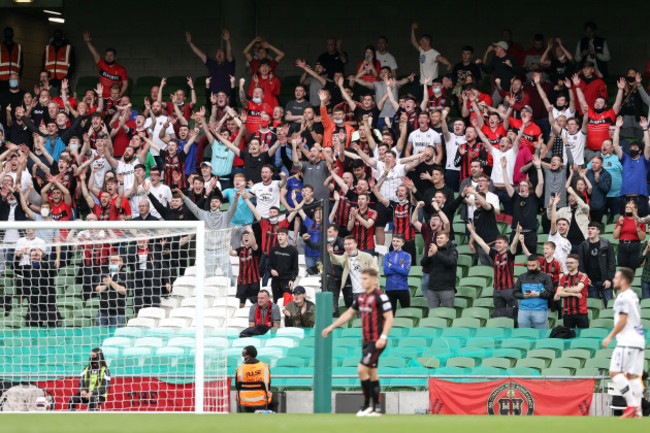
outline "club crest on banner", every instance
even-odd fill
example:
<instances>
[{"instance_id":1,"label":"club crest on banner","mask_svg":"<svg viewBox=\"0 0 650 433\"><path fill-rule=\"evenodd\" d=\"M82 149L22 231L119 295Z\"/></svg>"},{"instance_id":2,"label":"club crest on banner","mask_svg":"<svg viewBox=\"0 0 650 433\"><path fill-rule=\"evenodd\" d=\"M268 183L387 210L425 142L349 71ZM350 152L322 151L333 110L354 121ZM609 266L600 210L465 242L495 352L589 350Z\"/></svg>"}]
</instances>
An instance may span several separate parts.
<instances>
[{"instance_id":1,"label":"club crest on banner","mask_svg":"<svg viewBox=\"0 0 650 433\"><path fill-rule=\"evenodd\" d=\"M517 383L511 382L506 382L493 390L487 400L487 413L491 415L533 415L535 406L534 399L530 391L525 387Z\"/></svg>"}]
</instances>

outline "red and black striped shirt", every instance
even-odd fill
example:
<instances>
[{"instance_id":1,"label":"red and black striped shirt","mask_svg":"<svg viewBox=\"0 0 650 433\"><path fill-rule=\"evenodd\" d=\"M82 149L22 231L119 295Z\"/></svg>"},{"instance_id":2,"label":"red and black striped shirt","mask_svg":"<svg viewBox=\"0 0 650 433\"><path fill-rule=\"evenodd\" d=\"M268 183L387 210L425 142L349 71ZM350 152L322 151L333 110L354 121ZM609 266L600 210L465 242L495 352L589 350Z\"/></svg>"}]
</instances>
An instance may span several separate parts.
<instances>
[{"instance_id":1,"label":"red and black striped shirt","mask_svg":"<svg viewBox=\"0 0 650 433\"><path fill-rule=\"evenodd\" d=\"M251 139L257 139L260 143L263 152L264 151L271 147L276 142L277 138L276 134L271 130L264 132L260 132L259 130L252 133Z\"/></svg>"},{"instance_id":2,"label":"red and black striped shirt","mask_svg":"<svg viewBox=\"0 0 650 433\"><path fill-rule=\"evenodd\" d=\"M261 242L262 248L262 252L268 256L270 249L277 245L277 232L278 228L283 227L289 228L289 225L286 219L281 220L275 224L271 224L268 219L262 219L260 222L261 234L262 238Z\"/></svg>"},{"instance_id":3,"label":"red and black striped shirt","mask_svg":"<svg viewBox=\"0 0 650 433\"><path fill-rule=\"evenodd\" d=\"M515 284L514 277L514 259L515 257L509 249L501 255L494 248L490 248L490 257L493 259L494 273L493 289L500 290L513 289Z\"/></svg>"},{"instance_id":4,"label":"red and black striped shirt","mask_svg":"<svg viewBox=\"0 0 650 433\"><path fill-rule=\"evenodd\" d=\"M362 292L353 302L352 308L360 312L361 318L362 336L363 342L374 342L378 340L381 335L383 330L384 320L383 314L392 310L389 298L379 290L376 289L370 293Z\"/></svg>"},{"instance_id":5,"label":"red and black striped shirt","mask_svg":"<svg viewBox=\"0 0 650 433\"><path fill-rule=\"evenodd\" d=\"M542 272L548 274L551 279L553 283L553 287L557 290L559 282L560 276L562 273L562 269L561 265L559 261L555 259L549 262L543 257L539 257L540 268Z\"/></svg>"},{"instance_id":6,"label":"red and black striped shirt","mask_svg":"<svg viewBox=\"0 0 650 433\"><path fill-rule=\"evenodd\" d=\"M413 207L411 203L407 201L403 203L399 203L391 200L391 205L393 209L393 224L394 222L393 234L402 234L407 241L414 239L415 235L415 231L411 223L411 216L413 209Z\"/></svg>"},{"instance_id":7,"label":"red and black striped shirt","mask_svg":"<svg viewBox=\"0 0 650 433\"><path fill-rule=\"evenodd\" d=\"M163 158L164 178L164 184L172 188L186 189L187 183L185 173L185 154L183 150L179 149L174 156L170 156L165 150L160 152ZM179 178L175 181L175 176Z\"/></svg>"},{"instance_id":8,"label":"red and black striped shirt","mask_svg":"<svg viewBox=\"0 0 650 433\"><path fill-rule=\"evenodd\" d=\"M336 222L341 228L345 228L345 232L347 232L347 223L349 222L349 218L350 212L353 206L350 201L347 197L341 197L338 206L337 210L335 214Z\"/></svg>"},{"instance_id":9,"label":"red and black striped shirt","mask_svg":"<svg viewBox=\"0 0 650 433\"><path fill-rule=\"evenodd\" d=\"M238 284L254 284L260 282L259 264L261 252L261 249L254 250L250 247L241 247L236 250L239 258L239 267Z\"/></svg>"},{"instance_id":10,"label":"red and black striped shirt","mask_svg":"<svg viewBox=\"0 0 650 433\"><path fill-rule=\"evenodd\" d=\"M580 294L583 295L579 298L572 296L564 297L564 315L568 315L587 314L588 312L586 303L590 281L587 275L579 272L574 275L569 274L563 275L560 279L559 287L570 287L577 286L580 282L584 286Z\"/></svg>"},{"instance_id":11,"label":"red and black striped shirt","mask_svg":"<svg viewBox=\"0 0 650 433\"><path fill-rule=\"evenodd\" d=\"M363 226L358 219L355 219L352 235L355 236L359 249L364 250L375 250L375 245L374 240L375 228L374 223L369 229ZM371 209L367 209L365 213L359 213L360 217L366 220L371 219L375 221L377 220L377 212Z\"/></svg>"},{"instance_id":12,"label":"red and black striped shirt","mask_svg":"<svg viewBox=\"0 0 650 433\"><path fill-rule=\"evenodd\" d=\"M477 141L474 145L470 145L467 143L461 145L465 152L463 155L458 149L454 160L454 165L460 168L460 180L463 180L471 175L470 167L472 160L477 160L481 163L482 167L486 167L488 163L488 155L487 151L482 143Z\"/></svg>"}]
</instances>

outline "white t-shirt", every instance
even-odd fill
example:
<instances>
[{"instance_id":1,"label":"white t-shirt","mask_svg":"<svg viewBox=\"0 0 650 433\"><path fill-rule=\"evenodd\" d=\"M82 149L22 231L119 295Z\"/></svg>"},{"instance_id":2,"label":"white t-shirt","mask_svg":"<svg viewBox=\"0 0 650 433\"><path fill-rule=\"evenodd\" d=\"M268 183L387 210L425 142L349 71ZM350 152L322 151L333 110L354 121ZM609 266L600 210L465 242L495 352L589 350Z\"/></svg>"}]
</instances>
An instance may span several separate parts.
<instances>
[{"instance_id":1,"label":"white t-shirt","mask_svg":"<svg viewBox=\"0 0 650 433\"><path fill-rule=\"evenodd\" d=\"M355 257L350 256L349 259L350 263L349 264L349 272L353 293L356 294L364 292L363 288L361 286L360 278L362 270L358 258L358 253Z\"/></svg>"},{"instance_id":2,"label":"white t-shirt","mask_svg":"<svg viewBox=\"0 0 650 433\"><path fill-rule=\"evenodd\" d=\"M565 108L565 109L561 111L554 107L553 108L552 112L554 120L558 120L557 119L560 115L565 116L567 120L573 117L575 117L575 111L574 111L569 108Z\"/></svg>"},{"instance_id":3,"label":"white t-shirt","mask_svg":"<svg viewBox=\"0 0 650 433\"><path fill-rule=\"evenodd\" d=\"M493 193L488 191L485 198L487 202L495 209L500 209L500 203L499 199L497 195ZM467 211L468 219L473 219L473 214L476 209L475 200L475 196L472 194L467 196L469 202L467 206Z\"/></svg>"},{"instance_id":4,"label":"white t-shirt","mask_svg":"<svg viewBox=\"0 0 650 433\"><path fill-rule=\"evenodd\" d=\"M21 180L21 191L25 192L29 186L32 182L32 177L28 170L26 169L22 171ZM11 171L10 171L6 174L9 176L13 179L14 184L14 186L17 178L17 173L15 173Z\"/></svg>"},{"instance_id":5,"label":"white t-shirt","mask_svg":"<svg viewBox=\"0 0 650 433\"><path fill-rule=\"evenodd\" d=\"M504 153L498 148L493 146L491 154L494 162L491 175L492 181L497 184L504 184L503 170L501 164L502 157L506 157L507 163L508 179L511 186L513 183L514 167L515 167L517 155L512 147Z\"/></svg>"},{"instance_id":6,"label":"white t-shirt","mask_svg":"<svg viewBox=\"0 0 650 433\"><path fill-rule=\"evenodd\" d=\"M456 167L454 164L454 160L459 146L466 143L465 135L459 136L452 132L450 133L450 137L446 142L446 151L447 157L446 166L446 170L460 171L460 167Z\"/></svg>"},{"instance_id":7,"label":"white t-shirt","mask_svg":"<svg viewBox=\"0 0 650 433\"><path fill-rule=\"evenodd\" d=\"M167 144L159 138L160 131L162 130L163 126L167 121L169 117L160 115L156 119L156 123L153 129L153 142L162 150L166 150ZM170 124L165 132L168 136L174 135L174 127ZM152 127L152 122L150 116L146 121L144 127L146 129ZM155 149L151 147L150 152L153 156L159 156L159 152Z\"/></svg>"},{"instance_id":8,"label":"white t-shirt","mask_svg":"<svg viewBox=\"0 0 650 433\"><path fill-rule=\"evenodd\" d=\"M150 186L150 192L163 206L167 206L172 200L172 196L171 189L166 185L160 183L158 187ZM161 219L162 217L152 204L150 207L150 214L156 218ZM145 180L150 183L149 179ZM140 213L136 211L136 213Z\"/></svg>"},{"instance_id":9,"label":"white t-shirt","mask_svg":"<svg viewBox=\"0 0 650 433\"><path fill-rule=\"evenodd\" d=\"M425 132L418 128L409 134L408 139L408 143L412 144L412 154L416 154L425 151L423 150L428 146L436 147L434 146L441 144L441 134L438 133L431 128L428 128Z\"/></svg>"},{"instance_id":10,"label":"white t-shirt","mask_svg":"<svg viewBox=\"0 0 650 433\"><path fill-rule=\"evenodd\" d=\"M123 178L124 186L125 190L131 189L135 181L135 176L134 172L135 166L140 163L139 159L137 155L131 163L127 163L122 160L119 160L116 172L118 174L122 174Z\"/></svg>"},{"instance_id":11,"label":"white t-shirt","mask_svg":"<svg viewBox=\"0 0 650 433\"><path fill-rule=\"evenodd\" d=\"M146 198L147 194L142 186L138 186L134 188L134 189L129 199L129 203L131 210L132 214L132 218L139 216L139 204L142 199ZM150 186L150 180L145 178L144 182ZM150 209L156 210L151 205Z\"/></svg>"},{"instance_id":12,"label":"white t-shirt","mask_svg":"<svg viewBox=\"0 0 650 433\"><path fill-rule=\"evenodd\" d=\"M107 160L103 157L99 158L91 163L91 172L94 167L98 167L98 169L95 173L93 181L95 188L101 189L104 183L105 175L109 170L111 168ZM93 158L98 153L93 149L91 153Z\"/></svg>"},{"instance_id":13,"label":"white t-shirt","mask_svg":"<svg viewBox=\"0 0 650 433\"><path fill-rule=\"evenodd\" d=\"M15 253L18 254L20 250L28 247L30 251L35 248L40 249L43 253L47 254L49 252L45 241L37 237L29 241L26 237L22 237L17 240L15 244ZM20 265L25 265L30 263L30 255L29 251L21 256Z\"/></svg>"},{"instance_id":14,"label":"white t-shirt","mask_svg":"<svg viewBox=\"0 0 650 433\"><path fill-rule=\"evenodd\" d=\"M403 183L402 179L406 174L405 169L405 165L397 162L393 168L389 172L384 182L381 186L380 191L388 200L397 200L396 190ZM375 179L379 179L385 173L385 163L378 160L376 169L372 169L372 175Z\"/></svg>"},{"instance_id":15,"label":"white t-shirt","mask_svg":"<svg viewBox=\"0 0 650 433\"><path fill-rule=\"evenodd\" d=\"M269 209L274 206L279 208L280 204L280 192L279 181L271 181L271 184L265 185L261 182L254 184L250 191L250 192L256 196L256 202L257 200L256 208L264 218L269 218Z\"/></svg>"},{"instance_id":16,"label":"white t-shirt","mask_svg":"<svg viewBox=\"0 0 650 433\"><path fill-rule=\"evenodd\" d=\"M419 55L420 71L420 84L424 84L425 78L431 77L434 79L438 77L438 64L437 58L441 54L433 48L425 52L421 47L419 50L420 56Z\"/></svg>"},{"instance_id":17,"label":"white t-shirt","mask_svg":"<svg viewBox=\"0 0 650 433\"><path fill-rule=\"evenodd\" d=\"M627 322L623 329L616 335L617 347L627 346L644 349L645 345L645 340L643 332L643 327L641 323L640 305L638 297L633 290L628 289L619 293L615 300L613 309L614 311L614 321L616 325L619 322L621 314L627 314Z\"/></svg>"},{"instance_id":18,"label":"white t-shirt","mask_svg":"<svg viewBox=\"0 0 650 433\"><path fill-rule=\"evenodd\" d=\"M566 166L568 161L567 158L567 148L571 150L573 158L575 164L581 165L584 164L584 150L586 142L586 135L580 129L577 133L572 135L566 131L567 142L568 146L563 146L563 160Z\"/></svg>"},{"instance_id":19,"label":"white t-shirt","mask_svg":"<svg viewBox=\"0 0 650 433\"><path fill-rule=\"evenodd\" d=\"M562 268L562 272L566 274L568 271L566 264L567 257L571 252L572 246L570 242L567 238L562 236L556 231L555 235L549 233L547 241L554 243L556 247L554 253L553 257L560 262Z\"/></svg>"},{"instance_id":20,"label":"white t-shirt","mask_svg":"<svg viewBox=\"0 0 650 433\"><path fill-rule=\"evenodd\" d=\"M378 51L376 54L376 58L380 63L381 67L388 67L392 70L390 71L397 69L398 67L395 59L393 55L388 52L381 54Z\"/></svg>"}]
</instances>

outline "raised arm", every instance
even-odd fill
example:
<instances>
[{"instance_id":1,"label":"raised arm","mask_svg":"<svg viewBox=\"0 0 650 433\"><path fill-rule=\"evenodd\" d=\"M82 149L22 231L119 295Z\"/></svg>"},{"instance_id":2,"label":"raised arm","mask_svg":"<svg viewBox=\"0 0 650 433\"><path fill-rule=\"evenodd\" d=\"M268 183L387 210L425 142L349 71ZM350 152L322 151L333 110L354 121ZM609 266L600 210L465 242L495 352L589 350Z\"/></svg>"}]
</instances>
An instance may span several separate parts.
<instances>
[{"instance_id":1,"label":"raised arm","mask_svg":"<svg viewBox=\"0 0 650 433\"><path fill-rule=\"evenodd\" d=\"M616 98L614 103L612 107L612 109L617 115L620 111L623 99L623 96L624 90L626 86L626 81L624 78L620 78L617 82L617 89L618 87Z\"/></svg>"},{"instance_id":2,"label":"raised arm","mask_svg":"<svg viewBox=\"0 0 650 433\"><path fill-rule=\"evenodd\" d=\"M192 39L191 33L187 30L185 33L187 43L195 54L200 58L202 63L205 64L207 60L207 58L206 54L195 45L193 44Z\"/></svg>"},{"instance_id":3,"label":"raised arm","mask_svg":"<svg viewBox=\"0 0 650 433\"><path fill-rule=\"evenodd\" d=\"M90 33L88 32L84 32L83 35L84 42L85 42L92 56L93 56L94 62L96 65L100 60L101 58L99 54L94 46L91 41Z\"/></svg>"},{"instance_id":4,"label":"raised arm","mask_svg":"<svg viewBox=\"0 0 650 433\"><path fill-rule=\"evenodd\" d=\"M80 173L79 178L81 186L82 195L84 199L88 205L89 209L93 210L95 203L93 198L90 194L86 185L86 176L85 172L81 172L83 173Z\"/></svg>"},{"instance_id":5,"label":"raised arm","mask_svg":"<svg viewBox=\"0 0 650 433\"><path fill-rule=\"evenodd\" d=\"M297 58L296 62L296 66L304 71L304 74L306 74L313 78L321 84L321 86L325 86L327 82L325 78L316 73L309 65L307 65L305 61ZM306 80L301 80L301 82L305 81Z\"/></svg>"},{"instance_id":6,"label":"raised arm","mask_svg":"<svg viewBox=\"0 0 650 433\"><path fill-rule=\"evenodd\" d=\"M518 224L516 230L515 236L514 236L510 246L510 251L513 255L516 254L517 248L518 242L519 244L519 239L521 232L521 228L520 224Z\"/></svg>"},{"instance_id":7,"label":"raised arm","mask_svg":"<svg viewBox=\"0 0 650 433\"><path fill-rule=\"evenodd\" d=\"M538 182L535 191L536 196L540 199L543 195L544 189L544 179L541 167L541 159L536 153L533 157L533 164L537 172L538 178Z\"/></svg>"},{"instance_id":8,"label":"raised arm","mask_svg":"<svg viewBox=\"0 0 650 433\"><path fill-rule=\"evenodd\" d=\"M646 160L650 160L650 133L648 130L648 122L647 118L641 116L640 121L640 125L643 131L644 141L644 155Z\"/></svg>"},{"instance_id":9,"label":"raised arm","mask_svg":"<svg viewBox=\"0 0 650 433\"><path fill-rule=\"evenodd\" d=\"M490 253L490 248L484 241L476 232L472 224L468 222L467 227L467 228L471 238L485 253L489 255Z\"/></svg>"},{"instance_id":10,"label":"raised arm","mask_svg":"<svg viewBox=\"0 0 650 433\"><path fill-rule=\"evenodd\" d=\"M507 167L508 163L506 158L502 156L501 161L502 171L504 175L503 177L504 185L504 186L509 197L513 196L515 192L514 189L510 183L509 177L507 174Z\"/></svg>"},{"instance_id":11,"label":"raised arm","mask_svg":"<svg viewBox=\"0 0 650 433\"><path fill-rule=\"evenodd\" d=\"M419 24L417 22L413 22L411 26L410 40L412 45L416 50L420 50L420 45L417 39L415 32L415 30L419 28Z\"/></svg>"},{"instance_id":12,"label":"raised arm","mask_svg":"<svg viewBox=\"0 0 650 433\"><path fill-rule=\"evenodd\" d=\"M623 152L620 146L620 130L623 125L624 121L622 116L617 116L615 127L614 135L612 137L612 141L614 150L619 159L622 159L623 155ZM646 135L644 132L644 136Z\"/></svg>"},{"instance_id":13,"label":"raised arm","mask_svg":"<svg viewBox=\"0 0 650 433\"><path fill-rule=\"evenodd\" d=\"M253 195L250 193L246 193L241 197L245 200L244 201L251 211L256 221L261 221L263 217L262 216L261 214L257 209L252 203L250 199Z\"/></svg>"}]
</instances>

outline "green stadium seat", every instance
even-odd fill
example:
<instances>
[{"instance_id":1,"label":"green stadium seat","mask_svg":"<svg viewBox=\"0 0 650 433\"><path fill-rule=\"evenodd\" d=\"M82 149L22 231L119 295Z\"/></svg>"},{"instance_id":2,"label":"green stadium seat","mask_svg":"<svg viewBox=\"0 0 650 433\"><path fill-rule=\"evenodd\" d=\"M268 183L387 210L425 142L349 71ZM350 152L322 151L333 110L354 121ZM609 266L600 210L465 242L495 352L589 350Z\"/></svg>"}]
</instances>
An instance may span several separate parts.
<instances>
[{"instance_id":1,"label":"green stadium seat","mask_svg":"<svg viewBox=\"0 0 650 433\"><path fill-rule=\"evenodd\" d=\"M604 370L605 372L609 371L610 364L610 360L606 358L600 358L596 357L598 358L589 359L585 361L584 368L595 368Z\"/></svg>"},{"instance_id":2,"label":"green stadium seat","mask_svg":"<svg viewBox=\"0 0 650 433\"><path fill-rule=\"evenodd\" d=\"M490 327L514 328L514 320L509 318L503 317L499 317L497 318L491 318L487 320L485 326Z\"/></svg>"},{"instance_id":3,"label":"green stadium seat","mask_svg":"<svg viewBox=\"0 0 650 433\"><path fill-rule=\"evenodd\" d=\"M562 358L570 358L579 360L581 363L581 367L583 366L586 360L591 358L593 354L589 350L578 348L573 348L567 350L562 353Z\"/></svg>"},{"instance_id":4,"label":"green stadium seat","mask_svg":"<svg viewBox=\"0 0 650 433\"><path fill-rule=\"evenodd\" d=\"M353 350L352 348L345 346L334 346L332 349L332 354L333 358L344 358L348 357L352 354Z\"/></svg>"},{"instance_id":5,"label":"green stadium seat","mask_svg":"<svg viewBox=\"0 0 650 433\"><path fill-rule=\"evenodd\" d=\"M409 329L407 336L410 337L421 337L430 339L439 336L440 330L427 327L422 327L422 321L427 319L425 318L420 321L419 327Z\"/></svg>"},{"instance_id":6,"label":"green stadium seat","mask_svg":"<svg viewBox=\"0 0 650 433\"><path fill-rule=\"evenodd\" d=\"M547 368L551 363L557 356L556 351L552 349L540 348L542 349L534 349L529 351L526 356L528 358L532 358L543 359L546 363Z\"/></svg>"},{"instance_id":7,"label":"green stadium seat","mask_svg":"<svg viewBox=\"0 0 650 433\"><path fill-rule=\"evenodd\" d=\"M475 287L479 289L482 289L488 285L488 282L486 282L486 277L469 276L460 279L457 286L460 287Z\"/></svg>"},{"instance_id":8,"label":"green stadium seat","mask_svg":"<svg viewBox=\"0 0 650 433\"><path fill-rule=\"evenodd\" d=\"M492 327L488 328L487 327L483 327L476 330L475 337L485 337L495 339L500 339L504 338L507 334L506 333L506 329L502 328L496 328Z\"/></svg>"},{"instance_id":9,"label":"green stadium seat","mask_svg":"<svg viewBox=\"0 0 650 433\"><path fill-rule=\"evenodd\" d=\"M573 373L571 369L567 368L553 367L549 367L551 368L546 368L541 370L541 375L544 376L572 376Z\"/></svg>"},{"instance_id":10,"label":"green stadium seat","mask_svg":"<svg viewBox=\"0 0 650 433\"><path fill-rule=\"evenodd\" d=\"M592 355L594 354L602 348L601 341L599 340L588 338L576 338L570 342L569 347L572 349L584 349L590 351Z\"/></svg>"},{"instance_id":11,"label":"green stadium seat","mask_svg":"<svg viewBox=\"0 0 650 433\"><path fill-rule=\"evenodd\" d=\"M353 328L361 328L361 319L359 318L355 318L351 323L350 327Z\"/></svg>"},{"instance_id":12,"label":"green stadium seat","mask_svg":"<svg viewBox=\"0 0 650 433\"><path fill-rule=\"evenodd\" d=\"M650 309L650 298L646 298L648 299L642 299L640 302L640 306L642 310L645 309Z\"/></svg>"},{"instance_id":13,"label":"green stadium seat","mask_svg":"<svg viewBox=\"0 0 650 433\"><path fill-rule=\"evenodd\" d=\"M490 317L490 312L487 308L473 307L469 308L463 310L461 314L461 318L472 318L479 319L483 325Z\"/></svg>"},{"instance_id":14,"label":"green stadium seat","mask_svg":"<svg viewBox=\"0 0 650 433\"><path fill-rule=\"evenodd\" d=\"M470 370L469 375L474 376L497 376L508 375L508 372L504 369L491 366L483 366L479 367L475 367Z\"/></svg>"},{"instance_id":15,"label":"green stadium seat","mask_svg":"<svg viewBox=\"0 0 650 433\"><path fill-rule=\"evenodd\" d=\"M592 368L583 368L576 370L575 375L576 376L600 376L599 371L597 368L590 367Z\"/></svg>"},{"instance_id":16,"label":"green stadium seat","mask_svg":"<svg viewBox=\"0 0 650 433\"><path fill-rule=\"evenodd\" d=\"M395 315L396 318L414 318L419 320L423 317L423 313L421 309L412 307L414 308L408 307L410 308L398 308Z\"/></svg>"},{"instance_id":17,"label":"green stadium seat","mask_svg":"<svg viewBox=\"0 0 650 433\"><path fill-rule=\"evenodd\" d=\"M417 325L418 321L418 319L402 317L398 317L400 318L395 318L393 322L393 327L396 328L410 328Z\"/></svg>"},{"instance_id":18,"label":"green stadium seat","mask_svg":"<svg viewBox=\"0 0 650 433\"><path fill-rule=\"evenodd\" d=\"M459 327L478 328L482 326L482 324L481 320L473 318L457 318L452 321L452 327Z\"/></svg>"},{"instance_id":19,"label":"green stadium seat","mask_svg":"<svg viewBox=\"0 0 650 433\"><path fill-rule=\"evenodd\" d=\"M520 351L520 356L524 356L532 347L533 343L532 341L526 339L516 338L511 338L502 341L501 348L504 349L515 349Z\"/></svg>"},{"instance_id":20,"label":"green stadium seat","mask_svg":"<svg viewBox=\"0 0 650 433\"><path fill-rule=\"evenodd\" d=\"M494 269L490 266L479 265L477 266L472 266L468 272L468 277L473 277L471 276L487 278L490 282L494 274Z\"/></svg>"},{"instance_id":21,"label":"green stadium seat","mask_svg":"<svg viewBox=\"0 0 650 433\"><path fill-rule=\"evenodd\" d=\"M459 343L462 339L463 344L468 337L470 337L474 330L469 328L461 327L450 327L442 330L440 337L441 341L442 339L455 338Z\"/></svg>"},{"instance_id":22,"label":"green stadium seat","mask_svg":"<svg viewBox=\"0 0 650 433\"><path fill-rule=\"evenodd\" d=\"M491 312L494 310L494 302L492 298L483 297L479 297L479 298L473 300L472 307L477 308L477 307L486 308Z\"/></svg>"},{"instance_id":23,"label":"green stadium seat","mask_svg":"<svg viewBox=\"0 0 650 433\"><path fill-rule=\"evenodd\" d=\"M514 360L507 358L492 357L488 358L484 358L481 363L482 366L487 367L494 367L498 368L507 369L511 368L514 364Z\"/></svg>"},{"instance_id":24,"label":"green stadium seat","mask_svg":"<svg viewBox=\"0 0 650 433\"><path fill-rule=\"evenodd\" d=\"M526 359L521 359L516 362L516 367L525 367L534 368L540 371L545 368L546 368L547 365L546 360L535 358L524 358Z\"/></svg>"},{"instance_id":25,"label":"green stadium seat","mask_svg":"<svg viewBox=\"0 0 650 433\"><path fill-rule=\"evenodd\" d=\"M612 329L614 326L614 321L611 319L595 319L590 322L590 327L593 328L599 328Z\"/></svg>"},{"instance_id":26,"label":"green stadium seat","mask_svg":"<svg viewBox=\"0 0 650 433\"><path fill-rule=\"evenodd\" d=\"M416 361L422 366L426 368L432 369L436 369L440 367L440 361L438 358L430 357L418 357Z\"/></svg>"},{"instance_id":27,"label":"green stadium seat","mask_svg":"<svg viewBox=\"0 0 650 433\"><path fill-rule=\"evenodd\" d=\"M448 319L437 317L427 317L420 320L419 325L420 327L424 327L443 328L449 326L450 320Z\"/></svg>"},{"instance_id":28,"label":"green stadium seat","mask_svg":"<svg viewBox=\"0 0 650 433\"><path fill-rule=\"evenodd\" d=\"M477 298L480 291L480 289L476 287L472 286L460 286L462 287L457 287L455 297L458 298L465 298L469 300L473 300Z\"/></svg>"},{"instance_id":29,"label":"green stadium seat","mask_svg":"<svg viewBox=\"0 0 650 433\"><path fill-rule=\"evenodd\" d=\"M510 375L517 376L539 376L540 374L540 370L534 368L528 367L521 367L517 366L509 369L507 371Z\"/></svg>"},{"instance_id":30,"label":"green stadium seat","mask_svg":"<svg viewBox=\"0 0 650 433\"><path fill-rule=\"evenodd\" d=\"M613 309L609 308L611 309L602 309L599 314L598 318L601 319L609 319L613 320L614 318L614 313Z\"/></svg>"},{"instance_id":31,"label":"green stadium seat","mask_svg":"<svg viewBox=\"0 0 650 433\"><path fill-rule=\"evenodd\" d=\"M465 376L469 371L469 369L461 367L440 367L440 368L433 370L431 374L434 376L438 375L459 376Z\"/></svg>"},{"instance_id":32,"label":"green stadium seat","mask_svg":"<svg viewBox=\"0 0 650 433\"><path fill-rule=\"evenodd\" d=\"M480 295L481 298L489 298L491 301L493 298L493 294L494 290L491 284L483 288Z\"/></svg>"},{"instance_id":33,"label":"green stadium seat","mask_svg":"<svg viewBox=\"0 0 650 433\"><path fill-rule=\"evenodd\" d=\"M581 360L573 358L566 358L562 358L554 359L551 363L550 367L557 367L570 369L573 374L577 369L581 368L582 364Z\"/></svg>"},{"instance_id":34,"label":"green stadium seat","mask_svg":"<svg viewBox=\"0 0 650 433\"><path fill-rule=\"evenodd\" d=\"M473 338L467 340L466 345L467 348L474 347L478 347L488 349L494 349L496 345L496 339L488 337L483 337L475 335Z\"/></svg>"},{"instance_id":35,"label":"green stadium seat","mask_svg":"<svg viewBox=\"0 0 650 433\"><path fill-rule=\"evenodd\" d=\"M423 338L415 337L404 337L397 339L397 347L402 348L412 347L421 348L427 346L427 339Z\"/></svg>"},{"instance_id":36,"label":"green stadium seat","mask_svg":"<svg viewBox=\"0 0 650 433\"><path fill-rule=\"evenodd\" d=\"M299 368L306 367L309 362L307 359L296 357L292 357L289 356L280 358L276 362L275 367L292 367Z\"/></svg>"},{"instance_id":37,"label":"green stadium seat","mask_svg":"<svg viewBox=\"0 0 650 433\"><path fill-rule=\"evenodd\" d=\"M511 337L516 338L524 338L533 340L537 340L540 335L539 330L530 328L516 328L511 330Z\"/></svg>"},{"instance_id":38,"label":"green stadium seat","mask_svg":"<svg viewBox=\"0 0 650 433\"><path fill-rule=\"evenodd\" d=\"M583 338L594 338L600 340L604 339L609 334L609 330L600 328L586 328L588 329L584 329L580 330L580 337Z\"/></svg>"},{"instance_id":39,"label":"green stadium seat","mask_svg":"<svg viewBox=\"0 0 650 433\"><path fill-rule=\"evenodd\" d=\"M551 349L555 351L558 357L565 349L566 345L565 341L561 339L549 338L544 338L546 339L541 339L535 342L534 348L539 349L545 348L547 349Z\"/></svg>"},{"instance_id":40,"label":"green stadium seat","mask_svg":"<svg viewBox=\"0 0 650 433\"><path fill-rule=\"evenodd\" d=\"M472 368L476 366L476 360L472 358L468 357L456 357L452 358L449 358L446 363L446 367L457 367Z\"/></svg>"},{"instance_id":41,"label":"green stadium seat","mask_svg":"<svg viewBox=\"0 0 650 433\"><path fill-rule=\"evenodd\" d=\"M454 300L454 309L456 309L457 313L458 314L459 314L465 309L469 307L470 307L472 300L467 298L463 298L455 297Z\"/></svg>"},{"instance_id":42,"label":"green stadium seat","mask_svg":"<svg viewBox=\"0 0 650 433\"><path fill-rule=\"evenodd\" d=\"M457 265L465 268L469 268L472 266L473 262L473 257L466 255L459 255L458 258Z\"/></svg>"},{"instance_id":43,"label":"green stadium seat","mask_svg":"<svg viewBox=\"0 0 650 433\"><path fill-rule=\"evenodd\" d=\"M343 338L355 338L360 339L362 336L361 329L355 328L350 328L348 329L343 329L339 330L341 331L340 337Z\"/></svg>"},{"instance_id":44,"label":"green stadium seat","mask_svg":"<svg viewBox=\"0 0 650 433\"><path fill-rule=\"evenodd\" d=\"M417 308L421 310L422 310L423 315L422 317L426 316L428 313L429 308L428 307L427 301L425 298L421 297L412 297L410 300L410 308Z\"/></svg>"},{"instance_id":45,"label":"green stadium seat","mask_svg":"<svg viewBox=\"0 0 650 433\"><path fill-rule=\"evenodd\" d=\"M436 308L430 309L427 317L431 318L432 317L442 318L447 319L454 320L457 316L457 312L454 308L442 307L438 307Z\"/></svg>"},{"instance_id":46,"label":"green stadium seat","mask_svg":"<svg viewBox=\"0 0 650 433\"><path fill-rule=\"evenodd\" d=\"M600 358L611 359L614 349L613 344L610 344L609 348L599 350L594 356L594 358Z\"/></svg>"},{"instance_id":47,"label":"green stadium seat","mask_svg":"<svg viewBox=\"0 0 650 433\"><path fill-rule=\"evenodd\" d=\"M422 266L418 266L412 265L409 274L410 277L420 277L420 280L423 275L423 271Z\"/></svg>"}]
</instances>

